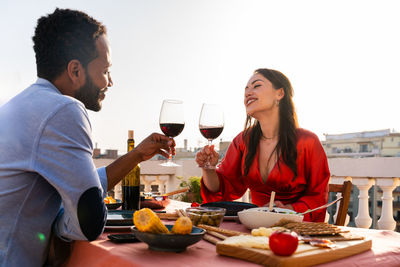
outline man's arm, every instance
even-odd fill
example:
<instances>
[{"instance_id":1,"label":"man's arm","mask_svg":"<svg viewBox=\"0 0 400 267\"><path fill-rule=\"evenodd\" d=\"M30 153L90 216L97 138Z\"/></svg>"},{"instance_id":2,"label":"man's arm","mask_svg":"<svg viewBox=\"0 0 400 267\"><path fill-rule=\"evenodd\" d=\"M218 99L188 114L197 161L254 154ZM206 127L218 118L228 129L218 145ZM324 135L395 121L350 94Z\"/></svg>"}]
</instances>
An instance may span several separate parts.
<instances>
[{"instance_id":1,"label":"man's arm","mask_svg":"<svg viewBox=\"0 0 400 267\"><path fill-rule=\"evenodd\" d=\"M122 156L106 167L107 179L108 188L113 188L124 177L139 163L143 161L147 160L151 158L156 154L160 154L165 157L168 157L168 153L165 152L171 148L172 153L175 154L175 143L173 139L157 133L153 133L145 139L136 147L132 150L126 154Z\"/></svg>"}]
</instances>

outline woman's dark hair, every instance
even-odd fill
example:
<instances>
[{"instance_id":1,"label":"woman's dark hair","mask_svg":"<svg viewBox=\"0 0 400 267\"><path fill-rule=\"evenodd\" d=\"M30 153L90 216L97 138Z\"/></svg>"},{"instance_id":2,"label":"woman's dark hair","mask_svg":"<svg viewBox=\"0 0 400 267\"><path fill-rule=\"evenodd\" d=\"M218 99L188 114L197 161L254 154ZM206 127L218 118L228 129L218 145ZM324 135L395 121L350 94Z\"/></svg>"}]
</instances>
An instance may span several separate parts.
<instances>
[{"instance_id":1,"label":"woman's dark hair","mask_svg":"<svg viewBox=\"0 0 400 267\"><path fill-rule=\"evenodd\" d=\"M297 178L297 163L296 130L298 127L297 117L292 99L293 95L293 89L289 80L285 75L278 71L270 69L256 69L253 74L259 74L270 81L276 90L283 88L284 92L284 97L279 102L279 139L273 153L275 152L278 160L278 168L279 166L279 156L282 155L283 162L293 171L294 175L293 179ZM245 163L244 174L247 175L250 167L254 159L262 134L260 123L255 119L248 115L247 114L244 133L244 139L247 149L247 153L245 157Z\"/></svg>"},{"instance_id":2,"label":"woman's dark hair","mask_svg":"<svg viewBox=\"0 0 400 267\"><path fill-rule=\"evenodd\" d=\"M74 59L79 60L85 69L89 62L98 56L95 42L99 36L106 33L106 27L94 19L83 12L74 10L57 8L52 14L39 18L33 38L37 69L37 76L52 81L66 69L69 62Z\"/></svg>"}]
</instances>

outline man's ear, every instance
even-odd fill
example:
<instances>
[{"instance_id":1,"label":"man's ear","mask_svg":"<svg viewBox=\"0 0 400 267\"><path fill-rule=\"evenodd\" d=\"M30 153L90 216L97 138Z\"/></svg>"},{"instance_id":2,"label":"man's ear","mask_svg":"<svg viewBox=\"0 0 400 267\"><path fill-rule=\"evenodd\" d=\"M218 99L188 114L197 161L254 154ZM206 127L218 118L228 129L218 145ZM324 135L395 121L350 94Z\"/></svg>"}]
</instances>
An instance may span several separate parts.
<instances>
[{"instance_id":1,"label":"man's ear","mask_svg":"<svg viewBox=\"0 0 400 267\"><path fill-rule=\"evenodd\" d=\"M79 88L84 85L85 81L85 70L79 60L74 59L70 61L67 66L67 74L72 83L73 87L75 88Z\"/></svg>"}]
</instances>

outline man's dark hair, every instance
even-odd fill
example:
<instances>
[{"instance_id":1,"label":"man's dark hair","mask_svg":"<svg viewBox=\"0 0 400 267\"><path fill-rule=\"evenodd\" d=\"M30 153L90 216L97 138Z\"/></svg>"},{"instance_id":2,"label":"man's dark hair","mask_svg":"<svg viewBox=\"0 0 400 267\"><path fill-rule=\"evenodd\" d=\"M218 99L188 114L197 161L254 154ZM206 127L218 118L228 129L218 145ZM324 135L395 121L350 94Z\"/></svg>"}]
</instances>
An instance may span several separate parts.
<instances>
[{"instance_id":1,"label":"man's dark hair","mask_svg":"<svg viewBox=\"0 0 400 267\"><path fill-rule=\"evenodd\" d=\"M39 18L33 38L37 69L37 76L48 80L53 81L66 69L69 62L74 59L79 60L85 69L89 62L98 56L95 43L98 37L106 33L106 27L96 20L83 12L74 10L57 8L52 14Z\"/></svg>"}]
</instances>

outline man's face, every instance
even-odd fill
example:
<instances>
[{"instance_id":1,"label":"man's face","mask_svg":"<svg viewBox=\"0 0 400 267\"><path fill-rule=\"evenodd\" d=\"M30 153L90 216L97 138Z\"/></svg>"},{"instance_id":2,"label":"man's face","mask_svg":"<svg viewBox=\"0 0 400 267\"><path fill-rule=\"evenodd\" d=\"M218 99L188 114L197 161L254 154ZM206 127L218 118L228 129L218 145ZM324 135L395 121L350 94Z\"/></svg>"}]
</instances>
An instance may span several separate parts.
<instances>
[{"instance_id":1,"label":"man's face","mask_svg":"<svg viewBox=\"0 0 400 267\"><path fill-rule=\"evenodd\" d=\"M107 38L105 35L101 35L96 42L96 46L98 54L98 57L90 62L85 70L86 72L86 79L85 84L76 92L75 98L79 100L84 104L87 109L94 111L98 111L102 108L102 103L101 103L104 99L107 88L112 86L113 84L110 74L109 68L111 67L111 55L109 43Z\"/></svg>"}]
</instances>

